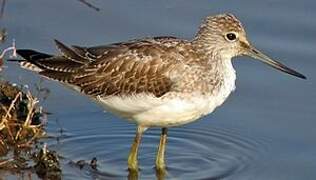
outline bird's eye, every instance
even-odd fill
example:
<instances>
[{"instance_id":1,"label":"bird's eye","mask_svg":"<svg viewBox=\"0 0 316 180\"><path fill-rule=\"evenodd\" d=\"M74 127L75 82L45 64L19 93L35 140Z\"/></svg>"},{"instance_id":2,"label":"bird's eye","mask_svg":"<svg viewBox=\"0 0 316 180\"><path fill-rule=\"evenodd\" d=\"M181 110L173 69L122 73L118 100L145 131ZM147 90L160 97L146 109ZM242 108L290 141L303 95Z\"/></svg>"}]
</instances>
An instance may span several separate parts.
<instances>
[{"instance_id":1,"label":"bird's eye","mask_svg":"<svg viewBox=\"0 0 316 180\"><path fill-rule=\"evenodd\" d=\"M231 42L236 40L237 38L237 37L236 33L230 32L231 33L227 33L225 36L225 37L228 41L232 41Z\"/></svg>"}]
</instances>

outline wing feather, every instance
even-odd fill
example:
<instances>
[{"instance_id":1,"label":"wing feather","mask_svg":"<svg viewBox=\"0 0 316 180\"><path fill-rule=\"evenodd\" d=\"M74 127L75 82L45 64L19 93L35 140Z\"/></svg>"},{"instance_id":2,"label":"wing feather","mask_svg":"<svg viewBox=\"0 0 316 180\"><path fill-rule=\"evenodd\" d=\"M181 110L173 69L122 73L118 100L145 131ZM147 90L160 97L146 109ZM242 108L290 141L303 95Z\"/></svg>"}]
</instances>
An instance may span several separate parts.
<instances>
[{"instance_id":1,"label":"wing feather","mask_svg":"<svg viewBox=\"0 0 316 180\"><path fill-rule=\"evenodd\" d=\"M105 97L115 95L126 95L142 93L147 93L157 97L161 97L171 90L173 83L169 74L177 65L185 60L182 54L178 52L177 44L185 44L185 41L169 37L163 38L156 38L130 41L125 43L118 43L105 46L87 47L71 46L71 48L56 40L56 45L62 55L57 56L49 55L30 50L24 50L18 51L28 62L35 65L41 69L40 74L49 78L66 83L73 86L79 87L83 93L92 96L100 96Z\"/></svg>"},{"instance_id":2,"label":"wing feather","mask_svg":"<svg viewBox=\"0 0 316 180\"><path fill-rule=\"evenodd\" d=\"M110 54L104 56L96 62L93 62L73 76L78 77L74 79L73 83L80 87L85 94L92 95L110 96L113 95L124 95L142 93L150 93L157 97L159 97L171 90L172 82L167 73L170 72L178 61L177 57L172 54L167 55L166 51L166 47L156 44L142 46L138 43L138 48L130 48L126 45L123 52L120 48L118 52L112 49ZM164 60L161 58L161 54L166 54ZM88 75L81 75L86 74Z\"/></svg>"}]
</instances>

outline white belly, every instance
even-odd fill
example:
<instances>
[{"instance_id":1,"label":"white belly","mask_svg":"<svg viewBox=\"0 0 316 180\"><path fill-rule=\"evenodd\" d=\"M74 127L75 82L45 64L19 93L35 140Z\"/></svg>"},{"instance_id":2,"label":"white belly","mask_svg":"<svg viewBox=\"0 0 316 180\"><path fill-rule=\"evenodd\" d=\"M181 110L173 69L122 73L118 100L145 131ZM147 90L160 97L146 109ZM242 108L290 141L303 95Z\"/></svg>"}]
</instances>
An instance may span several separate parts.
<instances>
[{"instance_id":1,"label":"white belly","mask_svg":"<svg viewBox=\"0 0 316 180\"><path fill-rule=\"evenodd\" d=\"M207 99L200 97L196 97L188 99L178 98L168 100L160 105L143 112L134 115L133 118L137 123L142 125L152 127L150 126L167 127L178 126L182 125L198 120L202 116L207 114L211 112L215 109L215 104L213 104Z\"/></svg>"},{"instance_id":2,"label":"white belly","mask_svg":"<svg viewBox=\"0 0 316 180\"><path fill-rule=\"evenodd\" d=\"M147 127L167 127L178 126L186 124L195 121L201 117L210 113L214 111L214 109L223 103L229 94L228 92L226 96L204 96L200 95L192 96L193 95L173 98L171 99L167 98L163 98L163 99L150 96L144 94L135 96L125 97L110 97L104 98L98 97L99 103L103 105L107 110L125 118L139 125Z\"/></svg>"}]
</instances>

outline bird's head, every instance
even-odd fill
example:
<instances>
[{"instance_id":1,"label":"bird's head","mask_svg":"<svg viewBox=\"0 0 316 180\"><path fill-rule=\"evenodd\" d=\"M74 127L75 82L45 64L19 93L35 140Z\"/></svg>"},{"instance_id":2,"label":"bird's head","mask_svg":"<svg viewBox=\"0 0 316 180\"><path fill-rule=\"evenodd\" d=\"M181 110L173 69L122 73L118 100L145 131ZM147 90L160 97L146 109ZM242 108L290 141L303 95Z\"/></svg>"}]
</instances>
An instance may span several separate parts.
<instances>
[{"instance_id":1,"label":"bird's head","mask_svg":"<svg viewBox=\"0 0 316 180\"><path fill-rule=\"evenodd\" d=\"M199 48L201 48L205 51L216 59L230 59L237 56L248 56L261 61L276 69L300 78L305 79L307 78L301 74L270 58L258 50L253 46L250 43L247 39L246 33L241 23L234 15L230 14L222 14L214 16L208 16L201 25L198 33L195 39L198 43Z\"/></svg>"}]
</instances>

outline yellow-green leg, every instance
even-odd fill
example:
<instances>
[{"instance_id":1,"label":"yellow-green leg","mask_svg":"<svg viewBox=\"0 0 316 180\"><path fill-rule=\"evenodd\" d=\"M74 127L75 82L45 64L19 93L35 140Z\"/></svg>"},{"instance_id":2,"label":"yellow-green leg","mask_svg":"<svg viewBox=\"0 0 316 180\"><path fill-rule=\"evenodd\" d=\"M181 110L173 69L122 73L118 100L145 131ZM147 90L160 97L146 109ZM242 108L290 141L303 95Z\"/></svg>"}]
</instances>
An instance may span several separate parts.
<instances>
[{"instance_id":1,"label":"yellow-green leg","mask_svg":"<svg viewBox=\"0 0 316 180\"><path fill-rule=\"evenodd\" d=\"M167 133L168 129L166 128L162 128L161 137L160 136L160 141L157 154L156 159L156 169L160 171L164 171L165 169L165 148L167 140Z\"/></svg>"},{"instance_id":2,"label":"yellow-green leg","mask_svg":"<svg viewBox=\"0 0 316 180\"><path fill-rule=\"evenodd\" d=\"M141 140L142 135L143 133L147 128L140 126L139 127L138 125L136 134L134 140L134 141L130 150L129 156L128 159L128 169L131 171L138 171L138 150Z\"/></svg>"}]
</instances>

